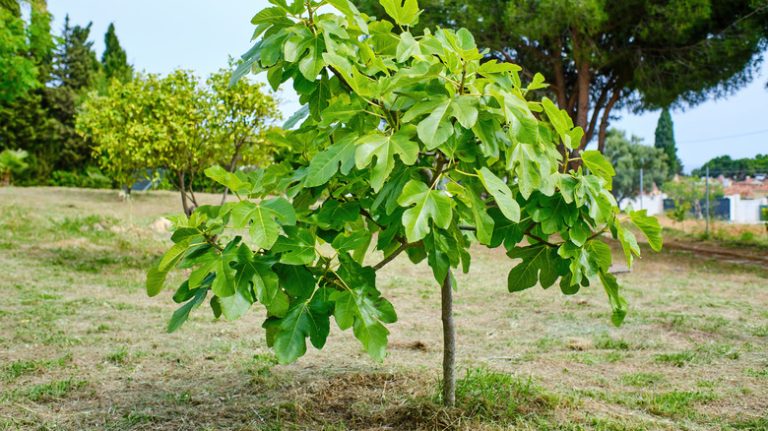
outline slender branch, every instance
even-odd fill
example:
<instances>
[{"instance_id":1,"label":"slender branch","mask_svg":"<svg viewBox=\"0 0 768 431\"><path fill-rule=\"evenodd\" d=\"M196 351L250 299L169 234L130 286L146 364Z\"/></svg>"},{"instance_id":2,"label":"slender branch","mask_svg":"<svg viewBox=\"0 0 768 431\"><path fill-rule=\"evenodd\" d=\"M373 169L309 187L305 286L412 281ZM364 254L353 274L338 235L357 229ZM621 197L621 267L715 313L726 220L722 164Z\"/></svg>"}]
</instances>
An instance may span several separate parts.
<instances>
[{"instance_id":1,"label":"slender branch","mask_svg":"<svg viewBox=\"0 0 768 431\"><path fill-rule=\"evenodd\" d=\"M373 267L374 271L377 271L392 261L400 254L407 249L413 246L413 245L406 242L401 244L396 250Z\"/></svg>"},{"instance_id":2,"label":"slender branch","mask_svg":"<svg viewBox=\"0 0 768 431\"><path fill-rule=\"evenodd\" d=\"M540 237L530 233L525 234L541 243L554 248L558 248L561 246L560 245L549 242Z\"/></svg>"},{"instance_id":3,"label":"slender branch","mask_svg":"<svg viewBox=\"0 0 768 431\"><path fill-rule=\"evenodd\" d=\"M222 247L216 242L216 238L215 236L211 236L203 232L203 236L207 243L216 248L219 252L223 251L223 247Z\"/></svg>"},{"instance_id":4,"label":"slender branch","mask_svg":"<svg viewBox=\"0 0 768 431\"><path fill-rule=\"evenodd\" d=\"M360 209L360 214L367 218L369 220L377 226L383 231L385 227L376 221L373 217L368 211L363 208Z\"/></svg>"},{"instance_id":5,"label":"slender branch","mask_svg":"<svg viewBox=\"0 0 768 431\"><path fill-rule=\"evenodd\" d=\"M587 242L600 236L607 231L608 227L607 225L600 230L596 232L587 238Z\"/></svg>"},{"instance_id":6,"label":"slender branch","mask_svg":"<svg viewBox=\"0 0 768 431\"><path fill-rule=\"evenodd\" d=\"M541 243L554 248L559 248L560 245L549 242L538 236L531 233L531 232L535 225L531 224L533 225L529 226L523 234L534 239L540 242Z\"/></svg>"},{"instance_id":7,"label":"slender branch","mask_svg":"<svg viewBox=\"0 0 768 431\"><path fill-rule=\"evenodd\" d=\"M445 166L447 161L439 152L436 156L437 164L433 172L432 183L430 187L431 189L435 188L440 178L444 171Z\"/></svg>"}]
</instances>

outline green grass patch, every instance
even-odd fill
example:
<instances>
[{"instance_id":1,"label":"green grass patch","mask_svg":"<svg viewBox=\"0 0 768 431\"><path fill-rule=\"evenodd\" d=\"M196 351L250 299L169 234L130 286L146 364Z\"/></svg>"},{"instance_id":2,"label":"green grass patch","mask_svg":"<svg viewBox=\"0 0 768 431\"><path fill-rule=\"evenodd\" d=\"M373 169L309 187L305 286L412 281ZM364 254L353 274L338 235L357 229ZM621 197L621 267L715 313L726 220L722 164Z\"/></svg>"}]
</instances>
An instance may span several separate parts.
<instances>
[{"instance_id":1,"label":"green grass patch","mask_svg":"<svg viewBox=\"0 0 768 431\"><path fill-rule=\"evenodd\" d=\"M768 368L765 368L758 370L751 368L744 370L745 374L750 377L765 379L768 379Z\"/></svg>"},{"instance_id":2,"label":"green grass patch","mask_svg":"<svg viewBox=\"0 0 768 431\"><path fill-rule=\"evenodd\" d=\"M738 430L751 431L768 431L768 413L765 417L761 417L741 420L730 423L723 427L724 431Z\"/></svg>"},{"instance_id":3,"label":"green grass patch","mask_svg":"<svg viewBox=\"0 0 768 431\"><path fill-rule=\"evenodd\" d=\"M755 336L760 337L768 337L768 325L762 325L764 326L760 326L752 328L750 332Z\"/></svg>"},{"instance_id":4,"label":"green grass patch","mask_svg":"<svg viewBox=\"0 0 768 431\"><path fill-rule=\"evenodd\" d=\"M87 385L87 381L73 378L62 380L58 380L47 383L35 385L28 388L15 391L12 395L13 398L23 397L35 402L42 402L59 400L64 398L73 392Z\"/></svg>"},{"instance_id":5,"label":"green grass patch","mask_svg":"<svg viewBox=\"0 0 768 431\"><path fill-rule=\"evenodd\" d=\"M643 372L637 372L622 375L620 379L621 382L626 385L640 387L645 387L657 385L666 381L665 376L659 373Z\"/></svg>"},{"instance_id":6,"label":"green grass patch","mask_svg":"<svg viewBox=\"0 0 768 431\"><path fill-rule=\"evenodd\" d=\"M706 391L669 391L671 392L655 393L641 399L640 405L648 411L653 414L664 416L690 416L692 412L692 408L695 403L703 403L715 400L716 396L712 392Z\"/></svg>"},{"instance_id":7,"label":"green grass patch","mask_svg":"<svg viewBox=\"0 0 768 431\"><path fill-rule=\"evenodd\" d=\"M674 353L668 353L658 354L654 356L654 361L661 363L665 363L673 365L677 367L682 367L692 362L697 359L696 353L692 351L687 350L683 351Z\"/></svg>"},{"instance_id":8,"label":"green grass patch","mask_svg":"<svg viewBox=\"0 0 768 431\"><path fill-rule=\"evenodd\" d=\"M121 347L114 351L113 351L106 355L105 359L109 362L116 365L123 365L127 363L129 358L129 352L125 347Z\"/></svg>"},{"instance_id":9,"label":"green grass patch","mask_svg":"<svg viewBox=\"0 0 768 431\"><path fill-rule=\"evenodd\" d=\"M14 361L4 365L0 369L0 379L7 381L12 381L24 375L31 374L50 369L64 367L70 362L72 358L71 354L67 354L59 358L50 360L22 360Z\"/></svg>"},{"instance_id":10,"label":"green grass patch","mask_svg":"<svg viewBox=\"0 0 768 431\"><path fill-rule=\"evenodd\" d=\"M51 220L52 228L61 235L68 236L79 236L93 238L112 238L116 234L110 229L119 224L118 220L112 217L101 216L97 215L88 215L81 217L68 217L59 221Z\"/></svg>"},{"instance_id":11,"label":"green grass patch","mask_svg":"<svg viewBox=\"0 0 768 431\"><path fill-rule=\"evenodd\" d=\"M630 350L630 343L622 338L614 338L605 333L595 338L594 343L595 349L608 350Z\"/></svg>"},{"instance_id":12,"label":"green grass patch","mask_svg":"<svg viewBox=\"0 0 768 431\"><path fill-rule=\"evenodd\" d=\"M456 405L471 417L475 416L494 420L509 421L533 414L540 414L551 411L559 404L560 400L556 395L548 392L533 382L530 377L524 378L483 368L468 369L465 375L456 381Z\"/></svg>"}]
</instances>

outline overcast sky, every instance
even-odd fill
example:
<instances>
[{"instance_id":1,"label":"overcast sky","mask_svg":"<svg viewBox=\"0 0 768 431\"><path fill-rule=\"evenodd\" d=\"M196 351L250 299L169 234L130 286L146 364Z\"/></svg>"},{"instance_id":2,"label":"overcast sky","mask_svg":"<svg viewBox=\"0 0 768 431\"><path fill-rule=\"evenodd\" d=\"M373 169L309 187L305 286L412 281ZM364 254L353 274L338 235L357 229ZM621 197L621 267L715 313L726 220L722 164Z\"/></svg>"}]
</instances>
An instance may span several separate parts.
<instances>
[{"instance_id":1,"label":"overcast sky","mask_svg":"<svg viewBox=\"0 0 768 431\"><path fill-rule=\"evenodd\" d=\"M260 9L269 4L264 0L49 0L49 7L54 16L54 25L57 32L63 25L64 16L68 13L72 22L78 24L93 22L92 38L99 56L103 48L103 35L110 22L115 22L118 36L128 55L129 61L139 70L157 73L166 73L176 68L190 69L204 76L226 65L228 56L238 56L249 48L252 29L250 18ZM679 154L688 172L713 157L727 154L734 158L751 157L758 153L768 154L768 91L765 87L768 76L768 67L764 66L756 81L728 99L708 102L692 109L672 112ZM653 112L639 116L621 112L622 118L611 125L643 138L651 146L659 112ZM280 95L282 109L286 118L299 107L294 95L288 91Z\"/></svg>"}]
</instances>

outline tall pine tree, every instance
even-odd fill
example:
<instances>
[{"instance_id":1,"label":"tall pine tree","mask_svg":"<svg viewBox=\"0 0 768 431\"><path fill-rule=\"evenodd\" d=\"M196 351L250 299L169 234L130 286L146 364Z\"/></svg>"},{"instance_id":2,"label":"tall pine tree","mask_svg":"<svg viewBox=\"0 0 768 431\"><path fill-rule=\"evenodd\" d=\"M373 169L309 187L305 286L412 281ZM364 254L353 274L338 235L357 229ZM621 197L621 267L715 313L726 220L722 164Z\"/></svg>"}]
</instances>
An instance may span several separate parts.
<instances>
[{"instance_id":1,"label":"tall pine tree","mask_svg":"<svg viewBox=\"0 0 768 431\"><path fill-rule=\"evenodd\" d=\"M90 144L75 132L75 119L77 108L84 95L94 87L101 72L101 67L93 47L93 42L89 40L92 22L85 26L76 25L72 26L67 15L59 43L54 53L52 76L52 87L48 89L48 105L50 114L55 123L56 135L53 141L59 155L52 168L58 170L81 170L92 161L91 148Z\"/></svg>"},{"instance_id":2,"label":"tall pine tree","mask_svg":"<svg viewBox=\"0 0 768 431\"><path fill-rule=\"evenodd\" d=\"M126 52L121 46L118 38L116 34L114 23L111 23L105 35L105 50L102 56L101 62L104 70L105 77L108 81L114 78L124 83L130 80L133 75L133 68L127 61L127 56Z\"/></svg>"},{"instance_id":3,"label":"tall pine tree","mask_svg":"<svg viewBox=\"0 0 768 431\"><path fill-rule=\"evenodd\" d=\"M670 176L682 173L683 166L681 161L677 155L677 150L674 135L674 125L668 108L664 108L659 118L655 132L655 147L663 150L667 156L667 160Z\"/></svg>"}]
</instances>

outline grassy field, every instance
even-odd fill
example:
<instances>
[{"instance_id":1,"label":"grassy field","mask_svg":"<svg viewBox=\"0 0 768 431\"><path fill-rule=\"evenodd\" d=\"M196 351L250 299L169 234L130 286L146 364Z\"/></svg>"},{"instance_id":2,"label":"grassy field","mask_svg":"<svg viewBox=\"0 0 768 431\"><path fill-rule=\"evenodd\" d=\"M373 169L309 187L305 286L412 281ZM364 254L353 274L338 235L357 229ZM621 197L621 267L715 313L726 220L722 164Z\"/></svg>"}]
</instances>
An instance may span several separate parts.
<instances>
[{"instance_id":1,"label":"grassy field","mask_svg":"<svg viewBox=\"0 0 768 431\"><path fill-rule=\"evenodd\" d=\"M470 274L460 276L456 304L460 366L457 409L440 409L437 399L441 343L438 290L426 266L413 267L401 260L385 269L378 285L398 310L400 321L392 326L390 355L382 365L370 361L351 334L333 328L325 350L311 352L291 366L279 366L267 348L260 324L261 308L234 323L214 321L208 309L200 308L179 332L169 335L163 329L174 308L169 292L150 300L143 290L144 272L167 246L167 233L157 231L156 219L179 211L178 196L168 193L140 194L131 202L119 202L116 191L0 188L0 429L107 430L380 430L441 429L480 430L515 429L529 430L768 430L768 271L759 267L737 266L673 252L645 256L630 273L620 275L631 307L626 323L619 329L610 326L609 309L601 288L593 287L573 297L565 297L556 289L506 293L506 275L512 263L500 252L477 248Z\"/></svg>"}]
</instances>

